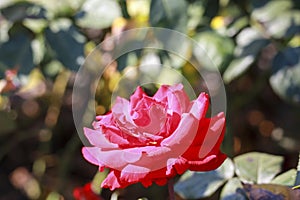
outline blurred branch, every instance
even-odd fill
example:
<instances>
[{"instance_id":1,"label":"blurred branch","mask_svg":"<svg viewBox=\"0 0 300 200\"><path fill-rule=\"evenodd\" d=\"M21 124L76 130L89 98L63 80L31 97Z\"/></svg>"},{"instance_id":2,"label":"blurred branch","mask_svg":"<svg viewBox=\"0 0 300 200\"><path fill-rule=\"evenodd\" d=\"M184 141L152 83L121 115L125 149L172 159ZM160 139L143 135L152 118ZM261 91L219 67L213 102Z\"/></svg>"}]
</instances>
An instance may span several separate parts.
<instances>
[{"instance_id":1,"label":"blurred branch","mask_svg":"<svg viewBox=\"0 0 300 200\"><path fill-rule=\"evenodd\" d=\"M2 144L0 148L0 162L3 159L6 154L7 154L16 146L21 142L25 140L36 136L37 135L37 131L31 130L22 131L16 130L18 131L13 131L16 132L7 142L7 140L3 143Z\"/></svg>"},{"instance_id":2,"label":"blurred branch","mask_svg":"<svg viewBox=\"0 0 300 200\"><path fill-rule=\"evenodd\" d=\"M58 189L58 191L62 191L66 185L67 178L70 173L70 170L68 170L72 167L70 166L72 159L73 161L73 156L76 150L77 149L78 149L81 144L81 141L78 135L77 136L77 132L75 132L70 139L66 145L65 149L60 159L61 162L58 171L59 175Z\"/></svg>"}]
</instances>

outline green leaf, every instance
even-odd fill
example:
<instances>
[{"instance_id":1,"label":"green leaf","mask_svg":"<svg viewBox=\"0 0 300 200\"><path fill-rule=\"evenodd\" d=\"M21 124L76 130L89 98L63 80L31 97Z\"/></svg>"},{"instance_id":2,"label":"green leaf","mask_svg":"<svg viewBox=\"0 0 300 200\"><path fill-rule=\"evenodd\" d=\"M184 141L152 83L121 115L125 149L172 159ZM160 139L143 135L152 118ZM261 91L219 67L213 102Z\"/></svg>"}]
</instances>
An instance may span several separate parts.
<instances>
[{"instance_id":1,"label":"green leaf","mask_svg":"<svg viewBox=\"0 0 300 200\"><path fill-rule=\"evenodd\" d=\"M259 8L254 8L253 12L251 13L251 17L258 21L263 22L269 21L273 19L279 15L277 14L279 14L292 8L293 4L290 0L272 0L274 1L269 1L262 6L258 7Z\"/></svg>"},{"instance_id":2,"label":"green leaf","mask_svg":"<svg viewBox=\"0 0 300 200\"><path fill-rule=\"evenodd\" d=\"M178 182L176 183L174 188L175 192L185 199L196 199L210 196L229 179L233 177L234 173L234 167L232 162L229 158L217 169L212 171L206 172L196 172L188 171L183 174Z\"/></svg>"},{"instance_id":3,"label":"green leaf","mask_svg":"<svg viewBox=\"0 0 300 200\"><path fill-rule=\"evenodd\" d=\"M246 197L236 191L239 189L242 189L243 187L240 181L237 177L233 178L228 180L228 181L223 188L221 192L220 199L223 200L246 200Z\"/></svg>"},{"instance_id":4,"label":"green leaf","mask_svg":"<svg viewBox=\"0 0 300 200\"><path fill-rule=\"evenodd\" d=\"M229 65L225 72L224 71L223 78L225 83L228 83L240 76L253 64L261 50L270 43L270 41L262 36L261 33L256 30L252 28L246 28L242 30L237 37L237 45L235 51L235 57Z\"/></svg>"},{"instance_id":5,"label":"green leaf","mask_svg":"<svg viewBox=\"0 0 300 200\"><path fill-rule=\"evenodd\" d=\"M50 24L50 27L45 30L45 37L48 44L53 51L57 60L58 60L66 67L70 69L75 71L79 69L84 60L84 48L85 36L81 35L75 26L71 24L70 20L64 19L60 19L62 20L55 21Z\"/></svg>"},{"instance_id":6,"label":"green leaf","mask_svg":"<svg viewBox=\"0 0 300 200\"><path fill-rule=\"evenodd\" d=\"M183 0L179 0L175 3L171 0L153 0L151 1L150 10L150 18L149 16L151 26L156 27L161 27L168 28L176 30L183 32L186 32L187 19L187 15L186 13L187 9L187 5L185 1Z\"/></svg>"},{"instance_id":7,"label":"green leaf","mask_svg":"<svg viewBox=\"0 0 300 200\"><path fill-rule=\"evenodd\" d=\"M276 184L288 186L293 186L295 183L297 171L296 169L290 169L290 170L283 173L274 178L271 182L271 183Z\"/></svg>"},{"instance_id":8,"label":"green leaf","mask_svg":"<svg viewBox=\"0 0 300 200\"><path fill-rule=\"evenodd\" d=\"M76 23L81 27L86 28L101 29L110 27L115 19L122 16L122 13L120 5L118 4L116 0L86 0L82 6L82 8L78 14L76 16Z\"/></svg>"},{"instance_id":9,"label":"green leaf","mask_svg":"<svg viewBox=\"0 0 300 200\"><path fill-rule=\"evenodd\" d=\"M16 0L3 0L1 1L0 2L0 9L4 8L16 2L14 1Z\"/></svg>"},{"instance_id":10,"label":"green leaf","mask_svg":"<svg viewBox=\"0 0 300 200\"><path fill-rule=\"evenodd\" d=\"M12 68L17 68L19 73L25 74L29 74L29 73L34 66L33 61L33 51L31 46L32 38L32 32L23 26L21 25L15 24L9 31L9 40L1 44L0 45L0 78L5 76L4 75L5 70Z\"/></svg>"},{"instance_id":11,"label":"green leaf","mask_svg":"<svg viewBox=\"0 0 300 200\"><path fill-rule=\"evenodd\" d=\"M284 38L289 39L296 34L300 32L300 12L297 10L289 10L289 11L282 13L270 21L265 24L267 30L270 35L275 38Z\"/></svg>"},{"instance_id":12,"label":"green leaf","mask_svg":"<svg viewBox=\"0 0 300 200\"><path fill-rule=\"evenodd\" d=\"M224 71L224 70L230 62L233 55L234 48L234 44L232 40L229 38L212 31L206 31L200 33L196 35L195 39L198 43L205 51L207 55L199 55L197 56L201 56L201 60L203 61L204 67L211 70L215 70L215 68L209 63L213 62L216 65L219 70ZM211 61L205 61L208 59L212 60ZM196 55L199 52L195 52Z\"/></svg>"},{"instance_id":13,"label":"green leaf","mask_svg":"<svg viewBox=\"0 0 300 200\"><path fill-rule=\"evenodd\" d=\"M289 102L300 103L300 47L296 48L288 48L278 53L273 60L272 74L270 78L270 82L271 86L275 92L281 97Z\"/></svg>"},{"instance_id":14,"label":"green leaf","mask_svg":"<svg viewBox=\"0 0 300 200\"><path fill-rule=\"evenodd\" d=\"M223 79L225 83L228 83L235 79L245 72L251 65L254 61L255 60L254 56L250 55L248 56L242 57L234 59L230 64L226 70L223 75Z\"/></svg>"},{"instance_id":15,"label":"green leaf","mask_svg":"<svg viewBox=\"0 0 300 200\"><path fill-rule=\"evenodd\" d=\"M283 161L283 157L281 156L277 156L263 153L255 152L250 152L252 153L248 153L235 157L234 160L236 174L237 174L241 181L248 183L269 183L275 176L277 174L281 171L281 165Z\"/></svg>"},{"instance_id":16,"label":"green leaf","mask_svg":"<svg viewBox=\"0 0 300 200\"><path fill-rule=\"evenodd\" d=\"M45 18L45 16L46 10L40 6L38 6L38 5L26 2L19 2L2 9L1 10L2 15L8 20L12 22L21 21L25 18L31 18L35 19L40 18Z\"/></svg>"}]
</instances>

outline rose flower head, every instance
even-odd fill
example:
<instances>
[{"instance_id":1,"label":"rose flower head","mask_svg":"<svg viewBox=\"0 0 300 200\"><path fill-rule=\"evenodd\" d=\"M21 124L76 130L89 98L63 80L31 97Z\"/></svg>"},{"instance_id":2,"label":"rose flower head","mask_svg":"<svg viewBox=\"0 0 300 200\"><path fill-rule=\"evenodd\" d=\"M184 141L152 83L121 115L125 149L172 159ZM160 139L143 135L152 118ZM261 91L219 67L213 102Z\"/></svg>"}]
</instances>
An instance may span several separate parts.
<instances>
[{"instance_id":1,"label":"rose flower head","mask_svg":"<svg viewBox=\"0 0 300 200\"><path fill-rule=\"evenodd\" d=\"M92 146L90 147L83 147L82 152L85 159L91 163L98 166L101 172L104 168L109 168L110 172L106 178L102 183L102 187L110 188L112 191L116 188L123 188L140 181L146 188L154 182L159 185L167 184L167 180L188 170L199 171L206 171L213 170L220 166L227 157L219 150L224 136L225 124L225 118L223 112L211 118L205 117L209 104L209 99L207 94L201 93L196 100L190 101L181 84L172 86L166 85L162 85L152 98L145 93L139 86L131 97L129 101L123 98L118 97L109 113L101 116L97 116L92 129L88 128L84 128L84 133Z\"/></svg>"}]
</instances>

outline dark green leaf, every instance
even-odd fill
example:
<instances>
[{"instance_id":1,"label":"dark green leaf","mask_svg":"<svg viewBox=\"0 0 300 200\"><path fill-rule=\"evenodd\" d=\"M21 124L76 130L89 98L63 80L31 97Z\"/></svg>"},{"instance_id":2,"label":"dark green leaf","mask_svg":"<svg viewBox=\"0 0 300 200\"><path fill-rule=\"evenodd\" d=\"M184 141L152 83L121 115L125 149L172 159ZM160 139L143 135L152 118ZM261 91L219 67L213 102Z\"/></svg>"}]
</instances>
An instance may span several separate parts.
<instances>
[{"instance_id":1,"label":"dark green leaf","mask_svg":"<svg viewBox=\"0 0 300 200\"><path fill-rule=\"evenodd\" d=\"M176 193L177 193L182 197L185 199L196 199L210 196L229 179L233 177L234 173L234 167L232 162L229 158L217 169L212 171L206 172L196 172L188 171L181 176L180 180L176 183L174 188Z\"/></svg>"},{"instance_id":2,"label":"dark green leaf","mask_svg":"<svg viewBox=\"0 0 300 200\"><path fill-rule=\"evenodd\" d=\"M18 69L18 72L24 74L28 74L34 66L33 61L33 53L31 45L32 39L32 32L25 28L25 27L16 24L16 25L11 28L10 31L9 36L9 40L1 44L0 45L0 78L4 77L4 73L6 69L14 68Z\"/></svg>"},{"instance_id":3,"label":"dark green leaf","mask_svg":"<svg viewBox=\"0 0 300 200\"><path fill-rule=\"evenodd\" d=\"M209 0L207 1L206 2L204 16L208 18L209 20L209 21L218 14L219 8L219 0Z\"/></svg>"},{"instance_id":4,"label":"dark green leaf","mask_svg":"<svg viewBox=\"0 0 300 200\"><path fill-rule=\"evenodd\" d=\"M273 89L278 95L284 99L288 100L289 102L300 103L300 47L296 48L288 48L278 53L274 58L273 63L272 74L270 78L270 83Z\"/></svg>"},{"instance_id":5,"label":"dark green leaf","mask_svg":"<svg viewBox=\"0 0 300 200\"><path fill-rule=\"evenodd\" d=\"M180 31L182 32L186 32L187 18L186 9L187 11L187 5L185 1L183 0L179 0L175 3L171 0L153 0L151 1L150 10L150 22L151 26L168 28Z\"/></svg>"},{"instance_id":6,"label":"dark green leaf","mask_svg":"<svg viewBox=\"0 0 300 200\"><path fill-rule=\"evenodd\" d=\"M2 9L1 10L2 15L8 20L12 22L21 21L25 18L31 18L35 19L40 18L45 18L45 16L46 10L40 6L38 6L38 5L26 2L19 2Z\"/></svg>"},{"instance_id":7,"label":"dark green leaf","mask_svg":"<svg viewBox=\"0 0 300 200\"><path fill-rule=\"evenodd\" d=\"M65 19L59 21L53 22L50 27L45 30L45 37L48 44L54 52L56 59L60 61L64 66L72 70L78 70L84 60L84 46L85 38L79 32L74 25L71 25L71 22Z\"/></svg>"},{"instance_id":8,"label":"dark green leaf","mask_svg":"<svg viewBox=\"0 0 300 200\"><path fill-rule=\"evenodd\" d=\"M255 152L250 152L252 153L248 153L235 157L234 160L236 174L237 174L241 181L248 183L269 183L275 176L277 174L281 171L281 165L283 161L283 157L281 156L277 156L263 153Z\"/></svg>"}]
</instances>

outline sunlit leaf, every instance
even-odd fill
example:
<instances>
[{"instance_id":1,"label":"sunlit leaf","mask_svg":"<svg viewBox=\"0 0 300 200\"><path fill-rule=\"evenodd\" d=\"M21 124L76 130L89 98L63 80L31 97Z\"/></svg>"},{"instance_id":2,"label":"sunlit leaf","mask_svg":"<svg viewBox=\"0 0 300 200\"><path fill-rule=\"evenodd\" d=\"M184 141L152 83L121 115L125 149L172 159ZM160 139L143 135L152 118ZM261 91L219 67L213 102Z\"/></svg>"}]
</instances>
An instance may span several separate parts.
<instances>
[{"instance_id":1,"label":"sunlit leaf","mask_svg":"<svg viewBox=\"0 0 300 200\"><path fill-rule=\"evenodd\" d=\"M227 29L227 33L229 36L233 36L238 33L238 32L242 30L241 29L245 27L249 24L249 20L248 18L244 16L245 17L240 17L234 20L228 25Z\"/></svg>"},{"instance_id":2,"label":"sunlit leaf","mask_svg":"<svg viewBox=\"0 0 300 200\"><path fill-rule=\"evenodd\" d=\"M188 17L188 21L187 26L189 30L195 30L197 26L201 23L202 17L205 11L205 8L204 1L196 1L189 4L187 10Z\"/></svg>"},{"instance_id":3,"label":"sunlit leaf","mask_svg":"<svg viewBox=\"0 0 300 200\"><path fill-rule=\"evenodd\" d=\"M210 196L229 179L233 177L234 173L234 167L232 161L228 159L217 169L212 171L206 172L196 172L188 171L181 176L180 180L176 183L174 188L176 193L180 195L182 198L187 199L196 199Z\"/></svg>"},{"instance_id":4,"label":"sunlit leaf","mask_svg":"<svg viewBox=\"0 0 300 200\"><path fill-rule=\"evenodd\" d=\"M269 183L275 176L277 174L281 171L281 165L283 161L283 157L281 156L277 156L269 154L256 152L250 152L252 153L248 153L235 157L234 159L235 169L236 173L240 179L244 182L249 183Z\"/></svg>"},{"instance_id":5,"label":"sunlit leaf","mask_svg":"<svg viewBox=\"0 0 300 200\"><path fill-rule=\"evenodd\" d=\"M207 55L203 55L201 56L201 60L203 63L205 68L212 70L217 70L212 66L211 65L211 61L216 65L219 70L223 71L226 67L230 61L232 57L234 48L234 44L232 40L229 38L220 35L215 32L211 31L205 31L207 32L202 32L196 35L195 39L198 43L204 50ZM205 61L206 59L210 59L210 61ZM196 54L199 52L195 52Z\"/></svg>"},{"instance_id":6,"label":"sunlit leaf","mask_svg":"<svg viewBox=\"0 0 300 200\"><path fill-rule=\"evenodd\" d=\"M236 191L239 189L242 189L243 187L239 179L235 177L236 178L229 179L228 181L223 188L221 192L220 199L223 200L246 200L246 197Z\"/></svg>"},{"instance_id":7,"label":"sunlit leaf","mask_svg":"<svg viewBox=\"0 0 300 200\"><path fill-rule=\"evenodd\" d=\"M75 26L71 24L71 22L66 19L61 19L63 20L56 21L51 24L50 27L45 30L45 37L48 44L54 52L56 59L60 61L64 66L72 70L78 70L80 66L84 60L84 45L85 39L83 35L81 35Z\"/></svg>"},{"instance_id":8,"label":"sunlit leaf","mask_svg":"<svg viewBox=\"0 0 300 200\"><path fill-rule=\"evenodd\" d=\"M244 73L253 64L256 59L257 56L262 49L263 48L269 44L270 42L269 40L264 38L258 31L252 28L246 28L242 30L242 31L237 37L237 45L235 49L235 57L229 65L225 72L224 71L223 77L225 82L228 83L235 79Z\"/></svg>"},{"instance_id":9,"label":"sunlit leaf","mask_svg":"<svg viewBox=\"0 0 300 200\"><path fill-rule=\"evenodd\" d=\"M245 56L247 57L238 58L234 59L229 66L225 72L223 76L224 82L227 83L231 82L233 80L239 76L247 70L254 61L254 57L252 56Z\"/></svg>"},{"instance_id":10,"label":"sunlit leaf","mask_svg":"<svg viewBox=\"0 0 300 200\"><path fill-rule=\"evenodd\" d=\"M88 28L101 29L105 28L110 27L115 19L122 16L122 12L120 7L116 0L86 0L82 6L81 11L77 14L76 19L76 23L80 26L84 28Z\"/></svg>"},{"instance_id":11,"label":"sunlit leaf","mask_svg":"<svg viewBox=\"0 0 300 200\"><path fill-rule=\"evenodd\" d=\"M0 9L8 6L14 3L16 1L14 0L3 0L1 1L0 2Z\"/></svg>"},{"instance_id":12,"label":"sunlit leaf","mask_svg":"<svg viewBox=\"0 0 300 200\"><path fill-rule=\"evenodd\" d=\"M292 8L293 5L291 1L289 0L274 0L272 1L265 1L265 4L261 6L254 8L253 13L252 11L251 17L261 22L265 22L271 20L276 17L281 13ZM256 0L254 0L258 2L259 1L262 3L264 1ZM256 5L257 7L257 4Z\"/></svg>"},{"instance_id":13,"label":"sunlit leaf","mask_svg":"<svg viewBox=\"0 0 300 200\"><path fill-rule=\"evenodd\" d=\"M279 175L272 180L271 183L276 184L284 185L289 186L293 186L295 183L297 171L296 169L292 169Z\"/></svg>"},{"instance_id":14,"label":"sunlit leaf","mask_svg":"<svg viewBox=\"0 0 300 200\"><path fill-rule=\"evenodd\" d=\"M300 32L300 11L296 10L290 10L286 12L279 15L270 21L265 25L268 32L270 34L275 38L281 38L283 37L288 39L294 35Z\"/></svg>"},{"instance_id":15,"label":"sunlit leaf","mask_svg":"<svg viewBox=\"0 0 300 200\"><path fill-rule=\"evenodd\" d=\"M275 57L273 61L272 74L270 78L270 83L273 89L279 96L288 101L296 103L300 103L300 47L296 48L288 48L278 53Z\"/></svg>"}]
</instances>

